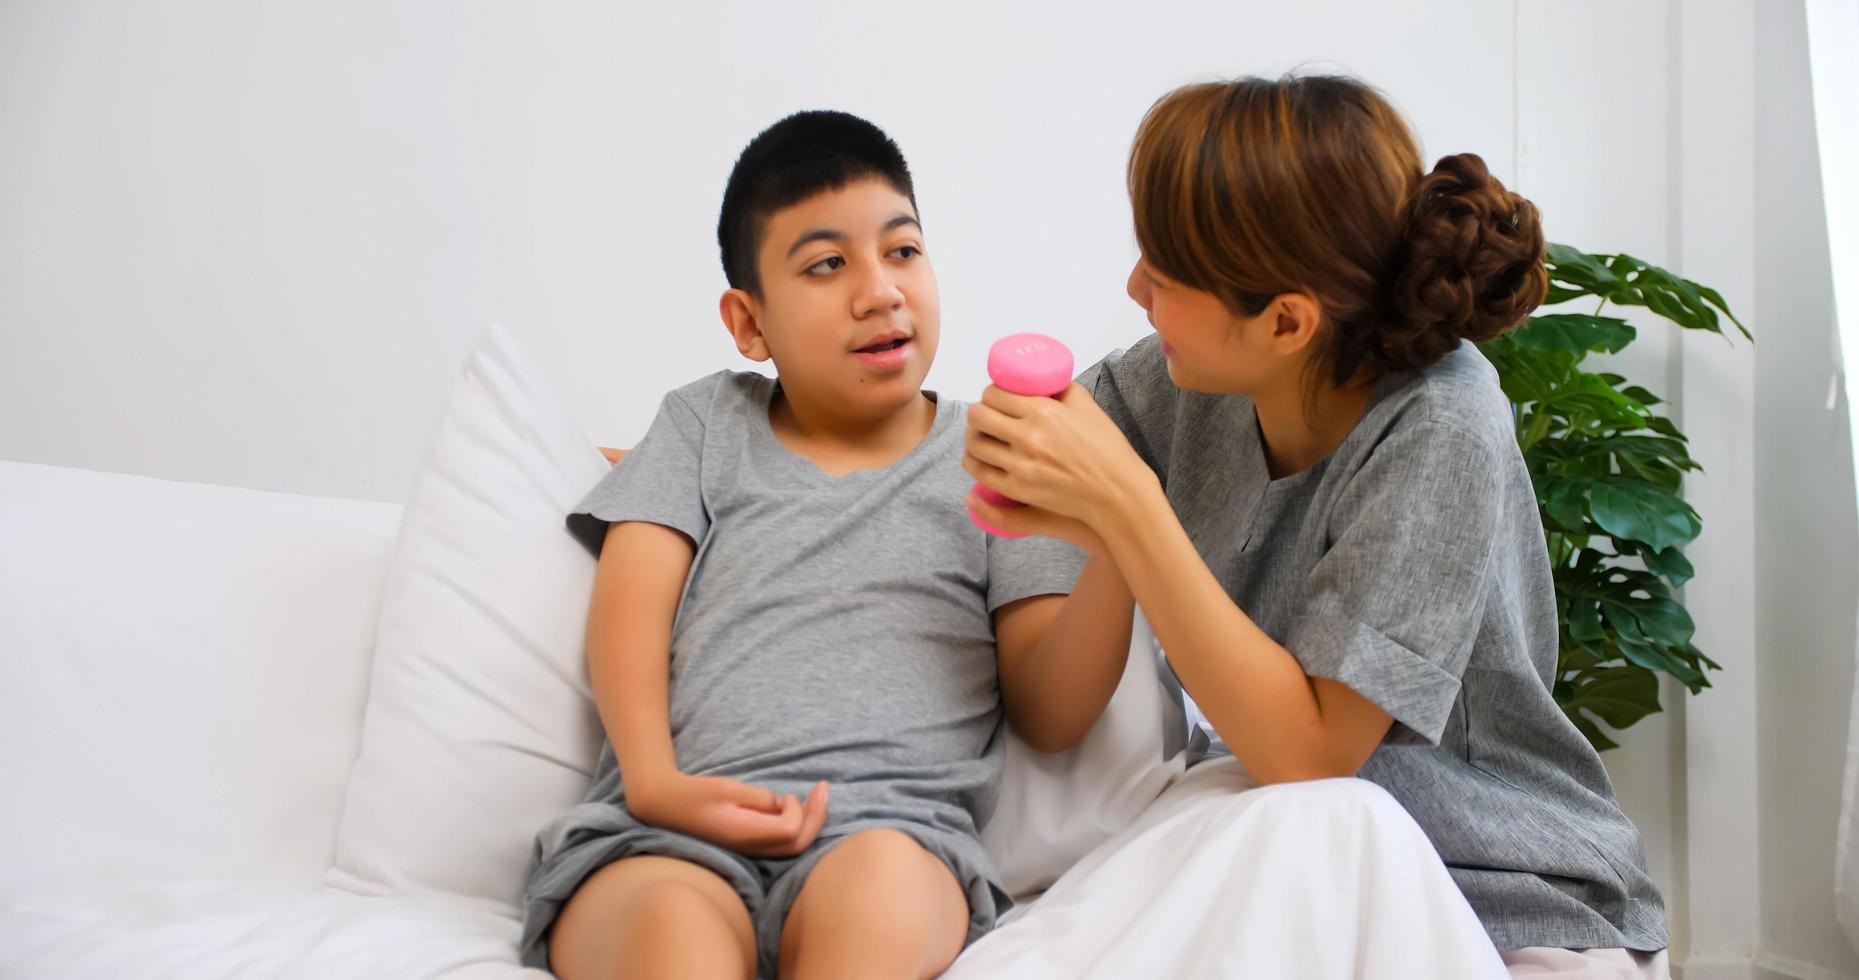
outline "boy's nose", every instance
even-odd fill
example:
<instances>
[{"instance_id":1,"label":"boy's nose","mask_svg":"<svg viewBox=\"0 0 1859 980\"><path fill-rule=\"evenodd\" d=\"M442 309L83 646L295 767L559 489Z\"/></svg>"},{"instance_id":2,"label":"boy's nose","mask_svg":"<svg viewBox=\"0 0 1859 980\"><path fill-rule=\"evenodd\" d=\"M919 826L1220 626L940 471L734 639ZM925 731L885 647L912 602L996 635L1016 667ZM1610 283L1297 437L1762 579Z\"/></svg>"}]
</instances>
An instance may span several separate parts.
<instances>
[{"instance_id":1,"label":"boy's nose","mask_svg":"<svg viewBox=\"0 0 1859 980\"><path fill-rule=\"evenodd\" d=\"M861 281L855 300L854 315L861 317L902 307L906 296L884 269L880 268L873 271Z\"/></svg>"}]
</instances>

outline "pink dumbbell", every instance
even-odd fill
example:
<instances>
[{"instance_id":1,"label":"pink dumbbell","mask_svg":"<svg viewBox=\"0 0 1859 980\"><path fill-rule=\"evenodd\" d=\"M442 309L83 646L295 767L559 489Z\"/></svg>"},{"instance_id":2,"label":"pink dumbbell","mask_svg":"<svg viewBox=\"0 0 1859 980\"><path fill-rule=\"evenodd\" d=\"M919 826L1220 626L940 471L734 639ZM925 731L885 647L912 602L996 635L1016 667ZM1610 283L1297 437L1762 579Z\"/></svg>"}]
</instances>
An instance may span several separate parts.
<instances>
[{"instance_id":1,"label":"pink dumbbell","mask_svg":"<svg viewBox=\"0 0 1859 980\"><path fill-rule=\"evenodd\" d=\"M988 374L995 385L1014 394L1052 397L1062 393L1071 385L1074 363L1072 354L1064 344L1053 338L1034 333L1021 333L1002 338L991 347L988 360ZM1025 506L977 482L972 491L978 496L998 506L1011 508ZM988 533L1007 538L1025 537L995 528L970 511L971 521Z\"/></svg>"}]
</instances>

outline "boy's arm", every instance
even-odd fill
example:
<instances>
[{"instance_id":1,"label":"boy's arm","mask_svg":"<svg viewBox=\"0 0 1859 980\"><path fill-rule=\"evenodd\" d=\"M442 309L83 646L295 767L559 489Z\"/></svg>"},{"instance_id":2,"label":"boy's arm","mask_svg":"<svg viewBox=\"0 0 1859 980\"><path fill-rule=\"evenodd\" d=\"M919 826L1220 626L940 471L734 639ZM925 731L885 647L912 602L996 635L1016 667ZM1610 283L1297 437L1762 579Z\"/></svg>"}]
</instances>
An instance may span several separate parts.
<instances>
[{"instance_id":1,"label":"boy's arm","mask_svg":"<svg viewBox=\"0 0 1859 980\"><path fill-rule=\"evenodd\" d=\"M669 727L669 680L670 636L682 590L694 559L695 545L684 533L650 522L623 521L608 526L598 560L587 631L587 662L598 711L618 761L628 807L639 820L690 834L739 852L764 857L790 857L811 846L827 817L828 792L824 782L813 787L805 800L724 777L685 775L678 770Z\"/></svg>"},{"instance_id":2,"label":"boy's arm","mask_svg":"<svg viewBox=\"0 0 1859 980\"><path fill-rule=\"evenodd\" d=\"M1052 595L1032 596L1000 607L994 617L1001 692L1008 721L1028 744L1043 752L1056 752L1069 748L1084 737L1112 698L1125 670L1133 619L1134 597L1114 563L1105 552L1091 554L1070 596Z\"/></svg>"},{"instance_id":3,"label":"boy's arm","mask_svg":"<svg viewBox=\"0 0 1859 980\"><path fill-rule=\"evenodd\" d=\"M621 521L608 527L597 566L586 636L588 670L602 724L614 748L629 798L635 797L676 771L668 720L669 639L679 599L696 550L686 535L659 524Z\"/></svg>"}]
</instances>

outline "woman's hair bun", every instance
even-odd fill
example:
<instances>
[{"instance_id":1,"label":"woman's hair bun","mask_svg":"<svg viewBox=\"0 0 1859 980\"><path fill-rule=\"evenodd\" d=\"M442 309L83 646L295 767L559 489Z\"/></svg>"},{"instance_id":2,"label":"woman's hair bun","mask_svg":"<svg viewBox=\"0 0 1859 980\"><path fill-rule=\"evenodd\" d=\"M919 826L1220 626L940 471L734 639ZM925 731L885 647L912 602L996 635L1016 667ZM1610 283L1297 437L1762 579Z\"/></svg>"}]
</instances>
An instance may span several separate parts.
<instances>
[{"instance_id":1,"label":"woman's hair bun","mask_svg":"<svg viewBox=\"0 0 1859 980\"><path fill-rule=\"evenodd\" d=\"M1415 186L1407 203L1403 230L1387 298L1390 310L1381 339L1385 363L1395 369L1423 367L1438 360L1462 339L1482 343L1518 325L1545 299L1548 281L1544 260L1545 246L1539 212L1530 201L1506 189L1475 153L1445 156Z\"/></svg>"}]
</instances>

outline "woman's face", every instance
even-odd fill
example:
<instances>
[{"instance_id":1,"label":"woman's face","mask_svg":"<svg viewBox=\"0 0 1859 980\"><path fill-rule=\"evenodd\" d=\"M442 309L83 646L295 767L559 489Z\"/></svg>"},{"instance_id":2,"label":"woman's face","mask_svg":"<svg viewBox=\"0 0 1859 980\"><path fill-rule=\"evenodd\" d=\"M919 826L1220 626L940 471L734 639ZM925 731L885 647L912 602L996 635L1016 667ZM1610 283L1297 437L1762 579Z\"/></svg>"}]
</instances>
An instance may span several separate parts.
<instances>
[{"instance_id":1,"label":"woman's face","mask_svg":"<svg viewBox=\"0 0 1859 980\"><path fill-rule=\"evenodd\" d=\"M1273 340L1269 322L1276 319L1270 308L1251 318L1234 314L1214 294L1171 281L1140 258L1131 271L1126 291L1145 312L1160 338L1171 380L1182 389L1213 393L1254 393L1284 370L1283 355Z\"/></svg>"}]
</instances>

